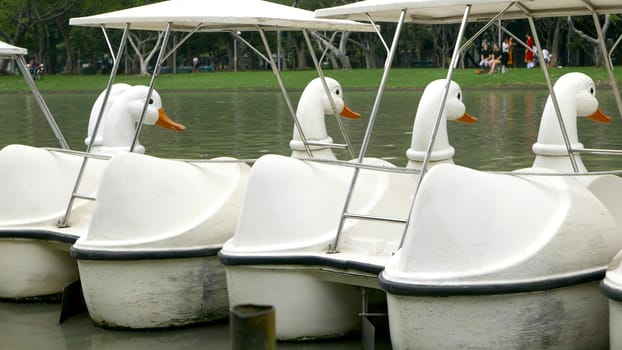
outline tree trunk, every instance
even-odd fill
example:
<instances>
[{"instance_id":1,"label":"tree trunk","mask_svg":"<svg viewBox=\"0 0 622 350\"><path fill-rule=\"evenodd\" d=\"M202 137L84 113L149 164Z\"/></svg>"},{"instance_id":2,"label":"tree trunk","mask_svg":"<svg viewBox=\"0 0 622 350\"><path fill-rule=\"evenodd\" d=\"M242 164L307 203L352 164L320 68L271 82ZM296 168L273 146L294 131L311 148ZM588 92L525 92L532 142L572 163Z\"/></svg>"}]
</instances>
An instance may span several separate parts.
<instances>
[{"instance_id":1,"label":"tree trunk","mask_svg":"<svg viewBox=\"0 0 622 350\"><path fill-rule=\"evenodd\" d=\"M76 72L76 68L74 65L74 58L73 47L70 40L69 41L69 36L63 22L60 17L55 17L55 21L61 33L65 45L66 59L64 71L62 72L63 74L74 73Z\"/></svg>"},{"instance_id":2,"label":"tree trunk","mask_svg":"<svg viewBox=\"0 0 622 350\"><path fill-rule=\"evenodd\" d=\"M309 67L307 67L306 58L306 44L304 43L300 43L298 42L293 40L293 46L295 50L296 54L297 65L297 69L305 69ZM322 64L322 62L319 63Z\"/></svg>"},{"instance_id":3,"label":"tree trunk","mask_svg":"<svg viewBox=\"0 0 622 350\"><path fill-rule=\"evenodd\" d=\"M600 67L604 65L604 59L601 51L599 45L599 41L597 37L596 38L592 37L580 30L574 27L573 19L569 16L568 22L570 29L591 44L593 49L593 59L595 67ZM602 32L604 37L606 37L606 33L610 25L610 15L605 15L605 21L602 27Z\"/></svg>"},{"instance_id":4,"label":"tree trunk","mask_svg":"<svg viewBox=\"0 0 622 350\"><path fill-rule=\"evenodd\" d=\"M558 17L556 20L554 29L551 47L551 66L555 67L560 65L559 56L560 58L559 51L559 46L561 38L561 26L562 18Z\"/></svg>"},{"instance_id":5,"label":"tree trunk","mask_svg":"<svg viewBox=\"0 0 622 350\"><path fill-rule=\"evenodd\" d=\"M317 42L319 47L322 51L325 46L328 50L328 57L331 61L333 68L339 68L339 63L336 61L338 57L343 69L351 69L351 65L345 48L348 38L348 34L342 32L339 47L334 46L333 44L321 36L314 32L311 32L311 34Z\"/></svg>"},{"instance_id":6,"label":"tree trunk","mask_svg":"<svg viewBox=\"0 0 622 350\"><path fill-rule=\"evenodd\" d=\"M338 52L338 56L341 62L342 68L345 69L352 69L352 67L348 56L346 47L347 45L350 32L342 32L341 35Z\"/></svg>"},{"instance_id":7,"label":"tree trunk","mask_svg":"<svg viewBox=\"0 0 622 350\"><path fill-rule=\"evenodd\" d=\"M141 41L139 37L134 34L130 34L128 38L129 42L132 47L139 62L140 68L140 75L144 76L149 74L148 71L148 66L149 62L157 51L164 35L164 32L159 32L157 35L156 41L151 50L147 54L146 49L147 43L153 40L154 38L153 36L149 36L148 38Z\"/></svg>"}]
</instances>

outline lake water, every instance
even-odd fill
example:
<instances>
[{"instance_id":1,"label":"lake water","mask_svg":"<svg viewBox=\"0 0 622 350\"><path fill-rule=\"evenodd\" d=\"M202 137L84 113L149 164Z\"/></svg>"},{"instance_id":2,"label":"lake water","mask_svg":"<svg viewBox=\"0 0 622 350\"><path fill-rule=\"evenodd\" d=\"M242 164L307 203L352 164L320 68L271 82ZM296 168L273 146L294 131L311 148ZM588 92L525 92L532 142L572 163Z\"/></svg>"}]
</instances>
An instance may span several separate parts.
<instances>
[{"instance_id":1,"label":"lake water","mask_svg":"<svg viewBox=\"0 0 622 350\"><path fill-rule=\"evenodd\" d=\"M144 127L140 140L150 155L172 158L210 158L227 155L248 160L267 153L290 154L288 144L292 134L293 123L280 92L219 92L203 91L199 92L160 92L164 107L171 118L188 126L185 132L173 132L152 126ZM0 349L81 349L229 349L227 322L170 331L136 332L106 330L94 327L85 312L58 325L59 305L0 302ZM468 167L485 170L512 170L530 166L533 159L531 148L537 137L540 116L547 94L546 90L464 90L463 94L467 111L480 119L477 124L448 123L449 140L456 150L455 162ZM420 91L389 91L383 99L367 156L383 158L401 166L407 163L405 152L410 145L411 131ZM59 147L57 142L33 98L28 94L0 94L0 147L14 143L46 147ZM44 97L72 149L83 150L90 108L97 93L53 93ZM614 118L611 124L597 124L581 118L578 123L580 140L589 148L619 148L622 143L622 122L611 93L602 87L598 93L601 109ZM354 110L363 114L360 120L344 120L357 151L362 140L376 91L345 91L345 102ZM278 344L278 349L360 349L360 339L346 339L326 343ZM602 156L582 156L586 165L590 170L622 169L622 159ZM342 142L334 119L327 119L327 129L336 142ZM378 349L390 349L387 338L380 338ZM294 104L301 92L292 92L290 96ZM340 159L348 158L344 151L335 151Z\"/></svg>"},{"instance_id":2,"label":"lake water","mask_svg":"<svg viewBox=\"0 0 622 350\"><path fill-rule=\"evenodd\" d=\"M172 119L188 126L184 132L174 132L154 126L144 126L140 139L149 154L160 157L177 158L209 158L224 156L251 159L267 153L288 154L293 124L282 95L278 92L241 92L237 91L219 92L204 91L200 92L161 92L165 110ZM477 124L448 123L449 140L456 150L455 163L484 170L511 170L531 165L533 158L531 146L537 138L540 116L547 94L546 90L499 89L463 91L463 99L469 113L480 118ZM421 91L388 91L383 98L367 156L383 158L403 167L407 161L405 153L410 144L412 125ZM13 143L50 147L60 147L33 98L28 94L0 94L0 147ZM43 95L72 149L83 150L90 109L97 93L55 93ZM618 115L613 95L603 87L597 93L601 108L614 119L610 124L597 124L583 118L578 119L579 138L587 148L617 148L622 142L622 120ZM354 110L363 114L359 120L343 119L357 152L362 141L376 91L345 91L345 102ZM592 169L599 170L612 166L609 161L602 165L603 156L583 156ZM342 142L335 120L330 116L326 121L329 134L338 142ZM289 96L295 104L301 92L292 92ZM340 159L348 158L346 151L335 151Z\"/></svg>"}]
</instances>

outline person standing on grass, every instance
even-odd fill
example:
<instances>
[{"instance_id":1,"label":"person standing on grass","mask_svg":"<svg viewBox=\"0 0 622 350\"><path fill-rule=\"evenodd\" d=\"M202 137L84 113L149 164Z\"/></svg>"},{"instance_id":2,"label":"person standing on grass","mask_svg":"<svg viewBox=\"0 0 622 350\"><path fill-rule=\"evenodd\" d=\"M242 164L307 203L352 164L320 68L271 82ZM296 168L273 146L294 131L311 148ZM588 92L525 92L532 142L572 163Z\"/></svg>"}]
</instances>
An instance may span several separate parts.
<instances>
[{"instance_id":1,"label":"person standing on grass","mask_svg":"<svg viewBox=\"0 0 622 350\"><path fill-rule=\"evenodd\" d=\"M503 41L502 46L502 50L501 69L501 73L506 73L507 71L507 67L509 66L510 62L510 55L511 39L508 37Z\"/></svg>"},{"instance_id":2,"label":"person standing on grass","mask_svg":"<svg viewBox=\"0 0 622 350\"><path fill-rule=\"evenodd\" d=\"M551 65L551 56L550 52L546 49L543 49L542 52L543 59L546 65L546 67L550 67Z\"/></svg>"},{"instance_id":3,"label":"person standing on grass","mask_svg":"<svg viewBox=\"0 0 622 350\"><path fill-rule=\"evenodd\" d=\"M195 56L192 61L192 71L193 73L197 73L198 71L198 67L199 61L198 57Z\"/></svg>"},{"instance_id":4,"label":"person standing on grass","mask_svg":"<svg viewBox=\"0 0 622 350\"><path fill-rule=\"evenodd\" d=\"M535 67L534 60L534 56L533 52L534 46L534 42L532 37L530 34L526 34L527 39L526 42L527 47L525 50L525 61L527 65L527 68L531 68Z\"/></svg>"},{"instance_id":5,"label":"person standing on grass","mask_svg":"<svg viewBox=\"0 0 622 350\"><path fill-rule=\"evenodd\" d=\"M516 66L516 62L514 52L514 46L512 37L509 37L508 40L509 45L508 54L508 60L507 64L508 68L510 67L515 68Z\"/></svg>"}]
</instances>

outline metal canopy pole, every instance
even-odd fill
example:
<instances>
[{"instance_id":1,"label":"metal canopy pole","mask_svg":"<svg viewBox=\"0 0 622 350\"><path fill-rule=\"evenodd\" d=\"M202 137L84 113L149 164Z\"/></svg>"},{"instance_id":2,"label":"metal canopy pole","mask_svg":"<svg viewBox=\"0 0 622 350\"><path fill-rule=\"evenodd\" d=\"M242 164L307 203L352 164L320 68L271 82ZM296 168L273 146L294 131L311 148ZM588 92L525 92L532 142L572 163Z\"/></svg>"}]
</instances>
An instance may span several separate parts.
<instances>
[{"instance_id":1,"label":"metal canopy pole","mask_svg":"<svg viewBox=\"0 0 622 350\"><path fill-rule=\"evenodd\" d=\"M423 160L418 187L427 171L429 161L438 131L441 119L448 95L450 85L455 65L458 61L458 57L460 56L460 45L468 20L469 12L470 14L471 5L466 5L458 36L456 40L456 44L446 78L445 85L441 98L440 104L437 111L435 122L427 148L425 156Z\"/></svg>"},{"instance_id":2,"label":"metal canopy pole","mask_svg":"<svg viewBox=\"0 0 622 350\"><path fill-rule=\"evenodd\" d=\"M504 10L500 12L491 19L470 38L460 47L460 52L461 52L472 43L493 24L497 24L497 21L501 22L500 21L500 17L508 11L516 2L510 2L512 3L508 4Z\"/></svg>"},{"instance_id":3,"label":"metal canopy pole","mask_svg":"<svg viewBox=\"0 0 622 350\"><path fill-rule=\"evenodd\" d=\"M620 96L620 92L618 88L616 79L613 70L613 66L606 48L605 40L597 13L591 8L589 9L592 10L592 15L595 27L598 37L599 46L601 50L603 56L610 80L610 83L612 87L620 116L622 119L622 97Z\"/></svg>"},{"instance_id":4,"label":"metal canopy pole","mask_svg":"<svg viewBox=\"0 0 622 350\"><path fill-rule=\"evenodd\" d=\"M100 110L99 111L93 131L93 135L90 139L85 152L89 153L96 138L97 133L99 129L103 116L104 110L110 95L111 91L111 87L114 81L120 62L116 57L120 57L125 47L129 33L129 23L126 23L120 45L119 50L117 55L115 55L111 45L106 31L102 25L102 30L107 43L111 54L113 58L113 67L105 91L103 102Z\"/></svg>"},{"instance_id":5,"label":"metal canopy pole","mask_svg":"<svg viewBox=\"0 0 622 350\"><path fill-rule=\"evenodd\" d=\"M200 23L191 30L193 31L188 32L182 39L177 42L174 40L174 44L172 49L164 56L163 61L167 59L183 44L195 33L203 26L203 23ZM173 60L174 64L176 64L176 60ZM175 35L174 38L175 39Z\"/></svg>"},{"instance_id":6,"label":"metal canopy pole","mask_svg":"<svg viewBox=\"0 0 622 350\"><path fill-rule=\"evenodd\" d=\"M138 142L138 137L141 131L144 118L150 102L149 103L154 87L156 78L158 77L161 69L167 44L170 36L172 25L170 21L167 25L159 55L151 78L148 91L143 108L142 112L137 124L135 134L129 150L129 152L133 152L135 147Z\"/></svg>"},{"instance_id":7,"label":"metal canopy pole","mask_svg":"<svg viewBox=\"0 0 622 350\"><path fill-rule=\"evenodd\" d=\"M301 138L307 154L311 159L312 153L305 136L290 99L285 88L282 78L277 65L274 61L264 30L258 27L259 32L265 48L268 55L268 60L273 71L277 79L277 81L286 101L287 106L294 121L297 130Z\"/></svg>"},{"instance_id":8,"label":"metal canopy pole","mask_svg":"<svg viewBox=\"0 0 622 350\"><path fill-rule=\"evenodd\" d=\"M20 70L26 81L26 82L34 96L36 101L48 122L53 132L60 144L63 149L70 149L60 129L56 123L50 111L38 89L36 87L35 83L29 70L27 69L25 60L23 56L16 56L15 59Z\"/></svg>"},{"instance_id":9,"label":"metal canopy pole","mask_svg":"<svg viewBox=\"0 0 622 350\"><path fill-rule=\"evenodd\" d=\"M303 29L303 34L312 59L317 71L328 99L342 135L347 146L346 147L349 153L351 158L355 158L355 156L350 138L345 128L337 110L331 92L328 87L326 82L325 77L318 60L313 49L307 30Z\"/></svg>"},{"instance_id":10,"label":"metal canopy pole","mask_svg":"<svg viewBox=\"0 0 622 350\"><path fill-rule=\"evenodd\" d=\"M120 63L120 59L115 59L109 79L103 103L98 116L96 124L94 128L93 133L86 151L88 154L93 144L103 115L104 109L110 94L111 87L119 67ZM69 226L68 222L75 198L78 196L77 192L89 158L85 156L81 165L71 196L64 216L57 226L60 228L64 228ZM125 47L129 33L129 23L126 23L119 48L118 53L116 57L120 57Z\"/></svg>"},{"instance_id":11,"label":"metal canopy pole","mask_svg":"<svg viewBox=\"0 0 622 350\"><path fill-rule=\"evenodd\" d=\"M545 77L549 91L550 97L554 107L558 120L564 142L567 149L569 158L574 172L580 172L574 155L572 151L572 147L561 113L559 105L547 67L542 54L542 50L532 15L528 15L528 20L536 46L537 58Z\"/></svg>"},{"instance_id":12,"label":"metal canopy pole","mask_svg":"<svg viewBox=\"0 0 622 350\"><path fill-rule=\"evenodd\" d=\"M102 30L108 49L108 50L112 56L113 61L116 61L117 57L114 53L114 51L104 25L99 26ZM119 57L121 53L121 51L120 50L119 53Z\"/></svg>"},{"instance_id":13,"label":"metal canopy pole","mask_svg":"<svg viewBox=\"0 0 622 350\"><path fill-rule=\"evenodd\" d=\"M407 221L403 231L399 246L401 248L403 244L409 224L413 209L415 200L417 197L418 191L427 171L432 151L438 131L448 95L454 69L458 62L461 50L460 49L462 38L463 38L471 8L471 5L466 5L462 20L451 61L446 78L445 84L436 116L435 122L423 161L420 174L413 198L410 207Z\"/></svg>"},{"instance_id":14,"label":"metal canopy pole","mask_svg":"<svg viewBox=\"0 0 622 350\"><path fill-rule=\"evenodd\" d=\"M611 57L613 53L616 48L620 43L622 40L622 34L621 34L612 46L608 54L609 59L611 62Z\"/></svg>"},{"instance_id":15,"label":"metal canopy pole","mask_svg":"<svg viewBox=\"0 0 622 350\"><path fill-rule=\"evenodd\" d=\"M333 33L330 38L330 39L323 38L319 33L315 32L314 32L316 35L325 40L327 40L331 46L337 34L337 32L333 32ZM318 62L322 62L324 59L329 49L328 45L325 46L327 47L323 50L322 54L318 60Z\"/></svg>"},{"instance_id":16,"label":"metal canopy pole","mask_svg":"<svg viewBox=\"0 0 622 350\"><path fill-rule=\"evenodd\" d=\"M407 10L403 9L401 11L390 50L385 61L383 73L378 91L371 112L370 117L357 162L362 164L370 141L374 123L378 113L381 100L392 63L396 53L400 34L405 18ZM342 214L333 244L328 246L328 254L337 253L337 246L339 241L340 235L348 215L347 212L349 204L353 195L355 184L361 169L357 167L353 169L353 174L343 208Z\"/></svg>"}]
</instances>

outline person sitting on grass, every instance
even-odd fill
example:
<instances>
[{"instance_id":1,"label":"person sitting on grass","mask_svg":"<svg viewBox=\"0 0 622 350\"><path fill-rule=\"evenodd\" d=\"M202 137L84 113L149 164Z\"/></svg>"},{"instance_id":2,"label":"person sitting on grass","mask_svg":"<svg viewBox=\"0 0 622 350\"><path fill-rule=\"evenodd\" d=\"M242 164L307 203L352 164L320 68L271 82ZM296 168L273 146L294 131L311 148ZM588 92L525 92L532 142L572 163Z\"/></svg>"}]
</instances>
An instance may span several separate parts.
<instances>
[{"instance_id":1,"label":"person sitting on grass","mask_svg":"<svg viewBox=\"0 0 622 350\"><path fill-rule=\"evenodd\" d=\"M491 53L487 42L482 43L482 48L480 51L480 59L479 66L483 69L490 67L492 57L492 53Z\"/></svg>"},{"instance_id":2,"label":"person sitting on grass","mask_svg":"<svg viewBox=\"0 0 622 350\"><path fill-rule=\"evenodd\" d=\"M503 56L502 52L497 43L494 43L493 46L492 54L492 58L490 61L490 71L487 73L490 74L495 73L495 68L502 63L501 62Z\"/></svg>"}]
</instances>

